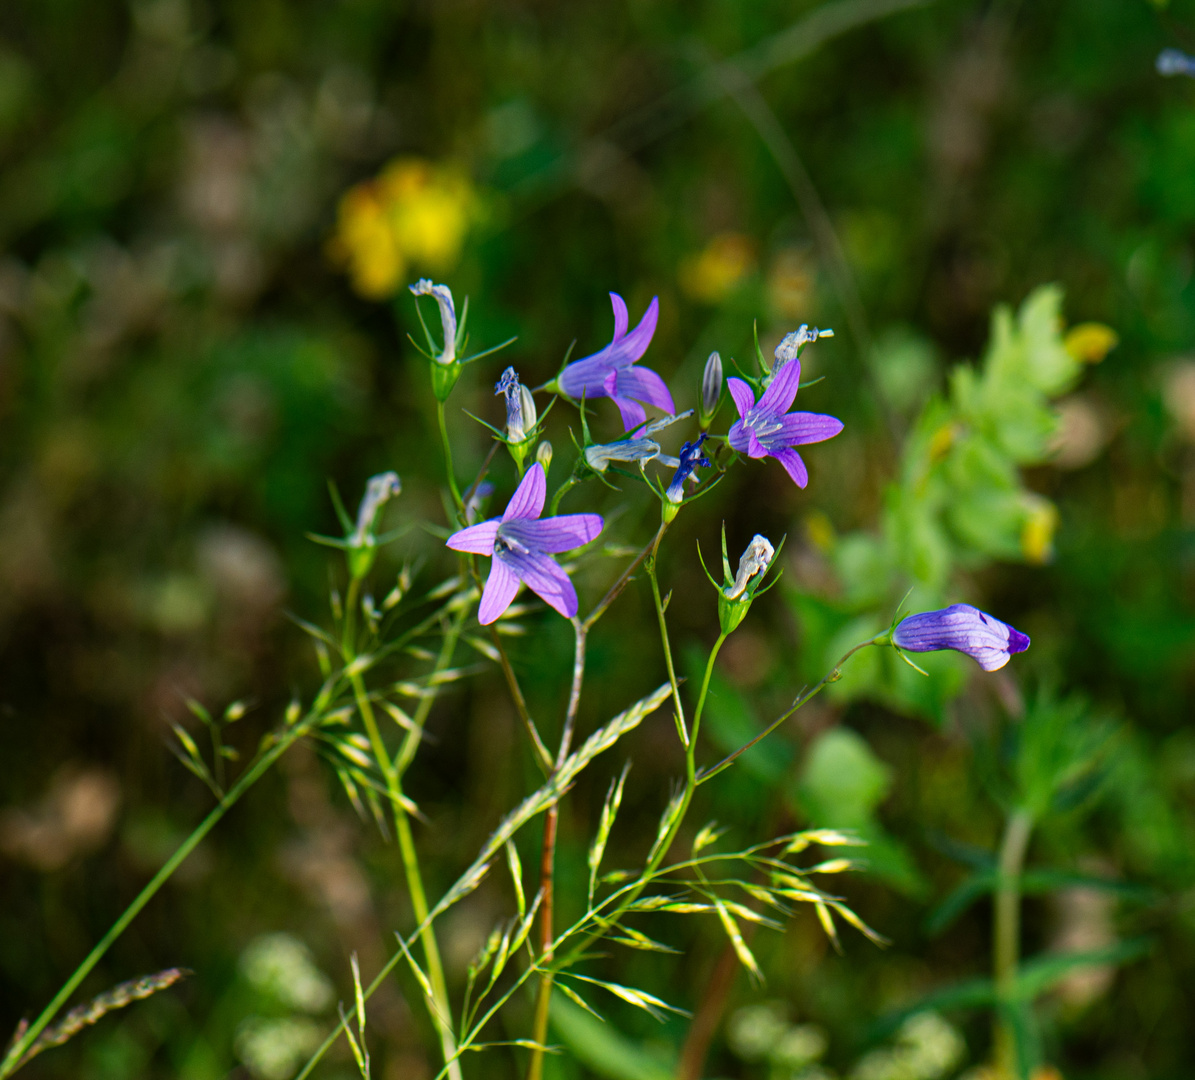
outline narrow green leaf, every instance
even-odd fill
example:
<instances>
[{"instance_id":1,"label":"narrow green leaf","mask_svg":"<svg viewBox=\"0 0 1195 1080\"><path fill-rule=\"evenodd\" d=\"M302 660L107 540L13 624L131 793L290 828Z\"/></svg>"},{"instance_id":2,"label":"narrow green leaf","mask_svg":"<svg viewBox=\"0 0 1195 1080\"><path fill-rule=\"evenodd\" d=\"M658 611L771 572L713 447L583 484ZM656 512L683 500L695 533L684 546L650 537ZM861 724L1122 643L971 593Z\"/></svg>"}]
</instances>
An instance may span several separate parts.
<instances>
[{"instance_id":1,"label":"narrow green leaf","mask_svg":"<svg viewBox=\"0 0 1195 1080\"><path fill-rule=\"evenodd\" d=\"M512 840L508 840L505 845L508 866L516 896L517 906L520 918L524 917L526 913L526 903L522 880L522 871L521 864L517 850Z\"/></svg>"},{"instance_id":2,"label":"narrow green leaf","mask_svg":"<svg viewBox=\"0 0 1195 1080\"><path fill-rule=\"evenodd\" d=\"M603 808L598 829L589 851L588 862L590 872L588 890L588 903L591 907L597 884L597 874L607 845L608 839L622 800L625 780L631 764L627 761L616 783L612 779Z\"/></svg>"}]
</instances>

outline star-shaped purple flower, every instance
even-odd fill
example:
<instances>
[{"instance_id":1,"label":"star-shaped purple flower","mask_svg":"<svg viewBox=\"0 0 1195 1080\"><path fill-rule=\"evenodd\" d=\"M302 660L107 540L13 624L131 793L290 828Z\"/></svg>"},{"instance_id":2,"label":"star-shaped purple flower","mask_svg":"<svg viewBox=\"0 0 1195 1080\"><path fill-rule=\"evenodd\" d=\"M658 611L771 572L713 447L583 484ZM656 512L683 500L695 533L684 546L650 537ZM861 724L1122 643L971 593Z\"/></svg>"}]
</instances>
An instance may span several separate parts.
<instances>
[{"instance_id":1,"label":"star-shaped purple flower","mask_svg":"<svg viewBox=\"0 0 1195 1080\"><path fill-rule=\"evenodd\" d=\"M629 318L626 304L618 294L610 293L615 321L613 341L601 351L567 365L555 382L560 391L575 400L611 397L619 408L626 430L630 431L644 423L646 416L643 404L650 404L670 414L675 412L673 400L662 378L651 370L634 366L651 342L658 320L658 298L654 298L637 327L628 334Z\"/></svg>"},{"instance_id":2,"label":"star-shaped purple flower","mask_svg":"<svg viewBox=\"0 0 1195 1080\"><path fill-rule=\"evenodd\" d=\"M795 398L800 382L800 361L793 359L781 365L757 404L752 389L744 380L732 377L727 380L729 390L740 416L730 429L728 436L731 447L754 458L772 456L781 462L795 483L803 489L808 483L808 475L804 462L793 447L828 440L843 430L843 423L833 416L804 412L787 413Z\"/></svg>"},{"instance_id":3,"label":"star-shaped purple flower","mask_svg":"<svg viewBox=\"0 0 1195 1080\"><path fill-rule=\"evenodd\" d=\"M892 643L899 648L914 652L936 651L950 649L964 653L975 659L985 671L998 670L1008 663L1011 654L1026 651L1031 641L1027 635L970 605L959 603L943 609L913 615L904 619L892 632Z\"/></svg>"},{"instance_id":4,"label":"star-shaped purple flower","mask_svg":"<svg viewBox=\"0 0 1195 1080\"><path fill-rule=\"evenodd\" d=\"M545 504L546 477L542 466L537 462L528 469L501 517L472 525L453 534L445 543L454 550L492 557L492 566L479 604L478 619L484 625L495 622L512 603L521 583L525 584L555 610L570 618L576 614L578 607L577 595L569 577L549 555L575 549L593 540L603 529L603 518L595 514L571 514L538 520Z\"/></svg>"}]
</instances>

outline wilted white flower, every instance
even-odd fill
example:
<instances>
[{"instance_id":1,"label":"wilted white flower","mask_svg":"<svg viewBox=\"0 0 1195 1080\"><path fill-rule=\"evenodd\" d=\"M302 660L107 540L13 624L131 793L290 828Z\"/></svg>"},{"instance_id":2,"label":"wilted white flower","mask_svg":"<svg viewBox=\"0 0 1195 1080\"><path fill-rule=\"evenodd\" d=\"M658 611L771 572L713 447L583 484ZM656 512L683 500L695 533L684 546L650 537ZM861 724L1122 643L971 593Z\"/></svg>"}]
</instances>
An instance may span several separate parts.
<instances>
[{"instance_id":1,"label":"wilted white flower","mask_svg":"<svg viewBox=\"0 0 1195 1080\"><path fill-rule=\"evenodd\" d=\"M766 572L775 554L773 546L763 535L756 534L742 554L733 584L724 590L726 598L732 600L736 599L744 593L752 580Z\"/></svg>"},{"instance_id":2,"label":"wilted white flower","mask_svg":"<svg viewBox=\"0 0 1195 1080\"><path fill-rule=\"evenodd\" d=\"M422 279L408 287L415 296L430 295L435 299L439 307L444 337L443 351L435 358L438 363L451 366L456 360L457 321L452 293L448 286L434 284L428 279Z\"/></svg>"},{"instance_id":3,"label":"wilted white flower","mask_svg":"<svg viewBox=\"0 0 1195 1080\"><path fill-rule=\"evenodd\" d=\"M805 344L814 342L823 337L833 337L835 332L831 329L820 330L816 327L810 327L806 324L802 324L797 330L786 335L777 346L774 353L776 361L781 365L797 358L800 350Z\"/></svg>"}]
</instances>

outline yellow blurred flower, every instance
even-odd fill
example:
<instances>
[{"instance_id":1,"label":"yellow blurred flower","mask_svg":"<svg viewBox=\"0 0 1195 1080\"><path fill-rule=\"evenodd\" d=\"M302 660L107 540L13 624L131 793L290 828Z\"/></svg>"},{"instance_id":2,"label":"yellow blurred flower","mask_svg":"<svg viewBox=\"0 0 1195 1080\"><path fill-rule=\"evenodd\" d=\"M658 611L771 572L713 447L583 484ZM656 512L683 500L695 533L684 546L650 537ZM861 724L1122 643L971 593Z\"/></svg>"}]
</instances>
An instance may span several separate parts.
<instances>
[{"instance_id":1,"label":"yellow blurred flower","mask_svg":"<svg viewBox=\"0 0 1195 1080\"><path fill-rule=\"evenodd\" d=\"M702 251L683 260L678 271L678 280L682 291L692 299L711 304L721 302L755 265L754 247L750 238L738 233L723 233L713 237Z\"/></svg>"},{"instance_id":2,"label":"yellow blurred flower","mask_svg":"<svg viewBox=\"0 0 1195 1080\"><path fill-rule=\"evenodd\" d=\"M413 158L397 158L375 178L350 187L340 201L336 230L328 245L331 259L349 272L355 291L370 299L385 299L403 284L411 266L441 274L458 260L468 228L476 217L478 199L470 182L456 170Z\"/></svg>"},{"instance_id":3,"label":"yellow blurred flower","mask_svg":"<svg viewBox=\"0 0 1195 1080\"><path fill-rule=\"evenodd\" d=\"M812 303L814 286L814 268L808 251L800 248L788 247L778 252L767 270L767 288L770 305L776 318L781 321L797 321L808 312Z\"/></svg>"},{"instance_id":4,"label":"yellow blurred flower","mask_svg":"<svg viewBox=\"0 0 1195 1080\"><path fill-rule=\"evenodd\" d=\"M944 459L954 445L960 433L958 425L953 422L947 422L939 427L932 436L929 447L929 458L932 463L937 463Z\"/></svg>"},{"instance_id":5,"label":"yellow blurred flower","mask_svg":"<svg viewBox=\"0 0 1195 1080\"><path fill-rule=\"evenodd\" d=\"M812 511L806 517L804 523L808 540L815 548L824 553L830 553L835 546L837 538L835 529L827 515L820 511Z\"/></svg>"},{"instance_id":6,"label":"yellow blurred flower","mask_svg":"<svg viewBox=\"0 0 1195 1080\"><path fill-rule=\"evenodd\" d=\"M960 1076L958 1080L1013 1080L1012 1076L1003 1070L991 1065L981 1065L968 1070ZM1063 1075L1057 1068L1051 1065L1044 1065L1036 1068L1031 1075L1031 1080L1063 1080Z\"/></svg>"},{"instance_id":7,"label":"yellow blurred flower","mask_svg":"<svg viewBox=\"0 0 1195 1080\"><path fill-rule=\"evenodd\" d=\"M1099 363L1118 344L1119 338L1115 331L1104 324L1089 322L1076 325L1067 332L1064 339L1064 347L1077 360L1088 363Z\"/></svg>"},{"instance_id":8,"label":"yellow blurred flower","mask_svg":"<svg viewBox=\"0 0 1195 1080\"><path fill-rule=\"evenodd\" d=\"M1058 523L1058 512L1052 501L1039 497L1032 497L1021 532L1021 548L1023 556L1029 563L1039 565L1048 562L1053 556L1053 542Z\"/></svg>"}]
</instances>

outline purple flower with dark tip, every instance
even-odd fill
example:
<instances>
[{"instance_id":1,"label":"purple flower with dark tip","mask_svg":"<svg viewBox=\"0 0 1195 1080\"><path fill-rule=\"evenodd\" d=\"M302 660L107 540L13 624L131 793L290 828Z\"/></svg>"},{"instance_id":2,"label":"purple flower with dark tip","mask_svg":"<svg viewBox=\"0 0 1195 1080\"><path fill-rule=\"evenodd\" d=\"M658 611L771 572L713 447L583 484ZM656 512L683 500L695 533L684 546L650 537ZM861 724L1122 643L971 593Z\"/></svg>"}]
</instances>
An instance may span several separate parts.
<instances>
[{"instance_id":1,"label":"purple flower with dark tip","mask_svg":"<svg viewBox=\"0 0 1195 1080\"><path fill-rule=\"evenodd\" d=\"M804 412L787 412L797 393L800 377L800 361L794 358L781 365L757 404L752 388L744 381L733 377L727 380L729 390L740 416L730 429L728 437L731 448L755 458L771 456L780 461L796 484L803 489L807 485L808 475L804 462L793 447L828 440L843 430L843 423L833 416Z\"/></svg>"},{"instance_id":2,"label":"purple flower with dark tip","mask_svg":"<svg viewBox=\"0 0 1195 1080\"><path fill-rule=\"evenodd\" d=\"M626 304L618 294L610 293L615 321L613 341L601 351L567 365L556 380L556 385L562 393L575 400L611 397L619 408L626 430L631 431L647 419L643 404L650 404L670 414L675 411L672 397L661 377L651 370L634 366L651 342L658 320L658 298L654 298L637 327L628 334L629 318Z\"/></svg>"},{"instance_id":3,"label":"purple flower with dark tip","mask_svg":"<svg viewBox=\"0 0 1195 1080\"><path fill-rule=\"evenodd\" d=\"M555 610L570 618L576 614L578 607L576 592L568 576L549 555L575 549L593 540L603 528L603 518L595 514L570 514L539 520L545 502L546 479L543 467L537 462L528 469L501 517L472 525L453 534L445 543L454 550L492 557L492 566L479 604L478 619L484 625L495 622L512 603L521 583L525 584Z\"/></svg>"},{"instance_id":4,"label":"purple flower with dark tip","mask_svg":"<svg viewBox=\"0 0 1195 1080\"><path fill-rule=\"evenodd\" d=\"M950 649L964 653L975 659L985 671L999 670L1008 662L1011 654L1026 651L1031 641L1027 635L970 605L959 603L942 609L909 616L896 626L891 639L894 645L907 651L922 652Z\"/></svg>"},{"instance_id":5,"label":"purple flower with dark tip","mask_svg":"<svg viewBox=\"0 0 1195 1080\"><path fill-rule=\"evenodd\" d=\"M711 467L711 463L702 451L701 447L708 437L708 433L701 433L695 441L683 443L679 454L676 469L670 484L665 493L668 503L680 504L684 497L684 482L694 476L697 467Z\"/></svg>"}]
</instances>

